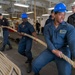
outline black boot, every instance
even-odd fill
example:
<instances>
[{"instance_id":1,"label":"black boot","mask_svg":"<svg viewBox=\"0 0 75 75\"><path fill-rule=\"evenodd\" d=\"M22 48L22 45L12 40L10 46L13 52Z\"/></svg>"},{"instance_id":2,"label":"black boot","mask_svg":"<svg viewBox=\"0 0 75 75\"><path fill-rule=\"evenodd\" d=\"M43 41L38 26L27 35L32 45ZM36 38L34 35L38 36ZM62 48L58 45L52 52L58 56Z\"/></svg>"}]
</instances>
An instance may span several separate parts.
<instances>
[{"instance_id":1,"label":"black boot","mask_svg":"<svg viewBox=\"0 0 75 75\"><path fill-rule=\"evenodd\" d=\"M28 58L25 63L28 63L29 62Z\"/></svg>"},{"instance_id":2,"label":"black boot","mask_svg":"<svg viewBox=\"0 0 75 75\"><path fill-rule=\"evenodd\" d=\"M27 59L25 63L29 63L31 61L32 63L33 57L31 60Z\"/></svg>"},{"instance_id":3,"label":"black boot","mask_svg":"<svg viewBox=\"0 0 75 75\"><path fill-rule=\"evenodd\" d=\"M36 75L41 75L39 73L35 73L37 74L33 74Z\"/></svg>"},{"instance_id":4,"label":"black boot","mask_svg":"<svg viewBox=\"0 0 75 75\"><path fill-rule=\"evenodd\" d=\"M1 51L3 52L5 49L5 44L0 50Z\"/></svg>"},{"instance_id":5,"label":"black boot","mask_svg":"<svg viewBox=\"0 0 75 75\"><path fill-rule=\"evenodd\" d=\"M11 50L12 48L12 46L8 46L10 47L6 50Z\"/></svg>"},{"instance_id":6,"label":"black boot","mask_svg":"<svg viewBox=\"0 0 75 75\"><path fill-rule=\"evenodd\" d=\"M30 61L28 64L27 71L27 73L30 73L32 70L32 65Z\"/></svg>"},{"instance_id":7,"label":"black boot","mask_svg":"<svg viewBox=\"0 0 75 75\"><path fill-rule=\"evenodd\" d=\"M12 46L9 46L9 49L12 49Z\"/></svg>"}]
</instances>

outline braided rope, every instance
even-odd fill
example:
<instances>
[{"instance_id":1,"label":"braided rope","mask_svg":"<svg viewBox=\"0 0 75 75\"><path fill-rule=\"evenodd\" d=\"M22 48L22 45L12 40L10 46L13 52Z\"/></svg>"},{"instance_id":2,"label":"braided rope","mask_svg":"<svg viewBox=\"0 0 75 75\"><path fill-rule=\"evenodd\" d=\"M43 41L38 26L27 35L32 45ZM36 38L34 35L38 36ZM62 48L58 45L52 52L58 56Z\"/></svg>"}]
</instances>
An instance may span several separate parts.
<instances>
[{"instance_id":1,"label":"braided rope","mask_svg":"<svg viewBox=\"0 0 75 75\"><path fill-rule=\"evenodd\" d=\"M73 61L72 60L62 53L61 56L61 57L69 63L75 68L75 62ZM29 37L35 40L40 43L46 47L47 47L46 43L45 43L42 41L36 38L25 33L24 34L24 35Z\"/></svg>"},{"instance_id":2,"label":"braided rope","mask_svg":"<svg viewBox=\"0 0 75 75\"><path fill-rule=\"evenodd\" d=\"M75 68L75 62L73 61L65 55L62 53L61 55L63 59L67 61L69 63ZM25 36L27 36L35 40L46 47L47 47L46 43L45 43L39 39L36 38L32 36L25 33L22 34ZM11 29L12 30L17 33L17 30L14 29L10 27L5 26L5 28Z\"/></svg>"},{"instance_id":3,"label":"braided rope","mask_svg":"<svg viewBox=\"0 0 75 75\"><path fill-rule=\"evenodd\" d=\"M0 51L0 72L1 74L0 75L21 75L21 72L20 69L12 62ZM14 69L16 70L14 71ZM15 72L16 71L16 72ZM16 74L17 73L17 74Z\"/></svg>"}]
</instances>

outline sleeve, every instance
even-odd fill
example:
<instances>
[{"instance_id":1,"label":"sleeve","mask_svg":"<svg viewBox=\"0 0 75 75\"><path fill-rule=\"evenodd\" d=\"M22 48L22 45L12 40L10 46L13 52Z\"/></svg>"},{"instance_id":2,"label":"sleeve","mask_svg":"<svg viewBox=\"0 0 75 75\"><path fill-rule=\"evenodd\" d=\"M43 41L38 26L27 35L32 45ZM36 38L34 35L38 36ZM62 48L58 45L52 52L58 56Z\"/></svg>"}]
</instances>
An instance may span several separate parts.
<instances>
[{"instance_id":1,"label":"sleeve","mask_svg":"<svg viewBox=\"0 0 75 75\"><path fill-rule=\"evenodd\" d=\"M39 22L39 28L41 26Z\"/></svg>"},{"instance_id":2,"label":"sleeve","mask_svg":"<svg viewBox=\"0 0 75 75\"><path fill-rule=\"evenodd\" d=\"M67 22L69 23L69 18L68 16Z\"/></svg>"},{"instance_id":3,"label":"sleeve","mask_svg":"<svg viewBox=\"0 0 75 75\"><path fill-rule=\"evenodd\" d=\"M48 20L47 19L44 26L48 24Z\"/></svg>"},{"instance_id":4,"label":"sleeve","mask_svg":"<svg viewBox=\"0 0 75 75\"><path fill-rule=\"evenodd\" d=\"M73 24L74 20L72 16L69 16L67 22L72 25L74 26L74 22Z\"/></svg>"},{"instance_id":5,"label":"sleeve","mask_svg":"<svg viewBox=\"0 0 75 75\"><path fill-rule=\"evenodd\" d=\"M75 58L75 28L74 27L70 27L68 32L67 33L67 39L69 47L71 51L73 57Z\"/></svg>"},{"instance_id":6,"label":"sleeve","mask_svg":"<svg viewBox=\"0 0 75 75\"><path fill-rule=\"evenodd\" d=\"M29 29L31 33L35 32L35 30L33 26L34 25L30 25Z\"/></svg>"},{"instance_id":7,"label":"sleeve","mask_svg":"<svg viewBox=\"0 0 75 75\"><path fill-rule=\"evenodd\" d=\"M56 49L52 43L50 39L50 35L48 29L49 28L45 26L44 29L44 37L47 44L47 47L50 49L48 50L52 50L51 51Z\"/></svg>"},{"instance_id":8,"label":"sleeve","mask_svg":"<svg viewBox=\"0 0 75 75\"><path fill-rule=\"evenodd\" d=\"M21 28L19 24L18 26L18 30L16 31L21 32Z\"/></svg>"},{"instance_id":9,"label":"sleeve","mask_svg":"<svg viewBox=\"0 0 75 75\"><path fill-rule=\"evenodd\" d=\"M67 22L70 24L72 24L72 20L71 16L69 16Z\"/></svg>"},{"instance_id":10,"label":"sleeve","mask_svg":"<svg viewBox=\"0 0 75 75\"><path fill-rule=\"evenodd\" d=\"M1 19L0 21L0 26L2 26Z\"/></svg>"}]
</instances>

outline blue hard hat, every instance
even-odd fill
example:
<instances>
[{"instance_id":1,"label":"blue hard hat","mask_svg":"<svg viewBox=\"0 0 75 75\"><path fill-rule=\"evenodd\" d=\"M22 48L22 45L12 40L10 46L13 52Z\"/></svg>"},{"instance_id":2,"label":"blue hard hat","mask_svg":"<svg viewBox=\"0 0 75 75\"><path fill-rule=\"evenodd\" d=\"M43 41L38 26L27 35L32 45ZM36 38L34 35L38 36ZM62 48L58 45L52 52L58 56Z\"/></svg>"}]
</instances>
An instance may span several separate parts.
<instances>
[{"instance_id":1,"label":"blue hard hat","mask_svg":"<svg viewBox=\"0 0 75 75\"><path fill-rule=\"evenodd\" d=\"M28 15L26 13L22 13L21 16L21 18L28 18Z\"/></svg>"},{"instance_id":2,"label":"blue hard hat","mask_svg":"<svg viewBox=\"0 0 75 75\"><path fill-rule=\"evenodd\" d=\"M54 12L66 12L67 10L67 8L65 4L63 3L59 3L57 4L56 4L54 8Z\"/></svg>"}]
</instances>

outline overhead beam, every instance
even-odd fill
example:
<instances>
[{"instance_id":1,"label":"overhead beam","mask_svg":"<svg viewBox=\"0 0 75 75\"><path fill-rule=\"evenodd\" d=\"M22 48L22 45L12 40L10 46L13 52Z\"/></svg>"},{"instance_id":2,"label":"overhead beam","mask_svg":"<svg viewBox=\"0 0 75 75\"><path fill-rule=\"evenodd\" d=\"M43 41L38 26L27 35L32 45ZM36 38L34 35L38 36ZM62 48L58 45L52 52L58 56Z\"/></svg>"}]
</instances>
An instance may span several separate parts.
<instances>
[{"instance_id":1,"label":"overhead beam","mask_svg":"<svg viewBox=\"0 0 75 75\"><path fill-rule=\"evenodd\" d=\"M48 5L48 1L47 3L38 1L36 1L36 6L41 7L47 7ZM32 2L32 5L34 5L34 1L30 2L32 1L29 1L26 3L30 5Z\"/></svg>"},{"instance_id":2,"label":"overhead beam","mask_svg":"<svg viewBox=\"0 0 75 75\"><path fill-rule=\"evenodd\" d=\"M5 5L11 4L9 3L11 2L7 1L0 0L0 4L7 4Z\"/></svg>"}]
</instances>

